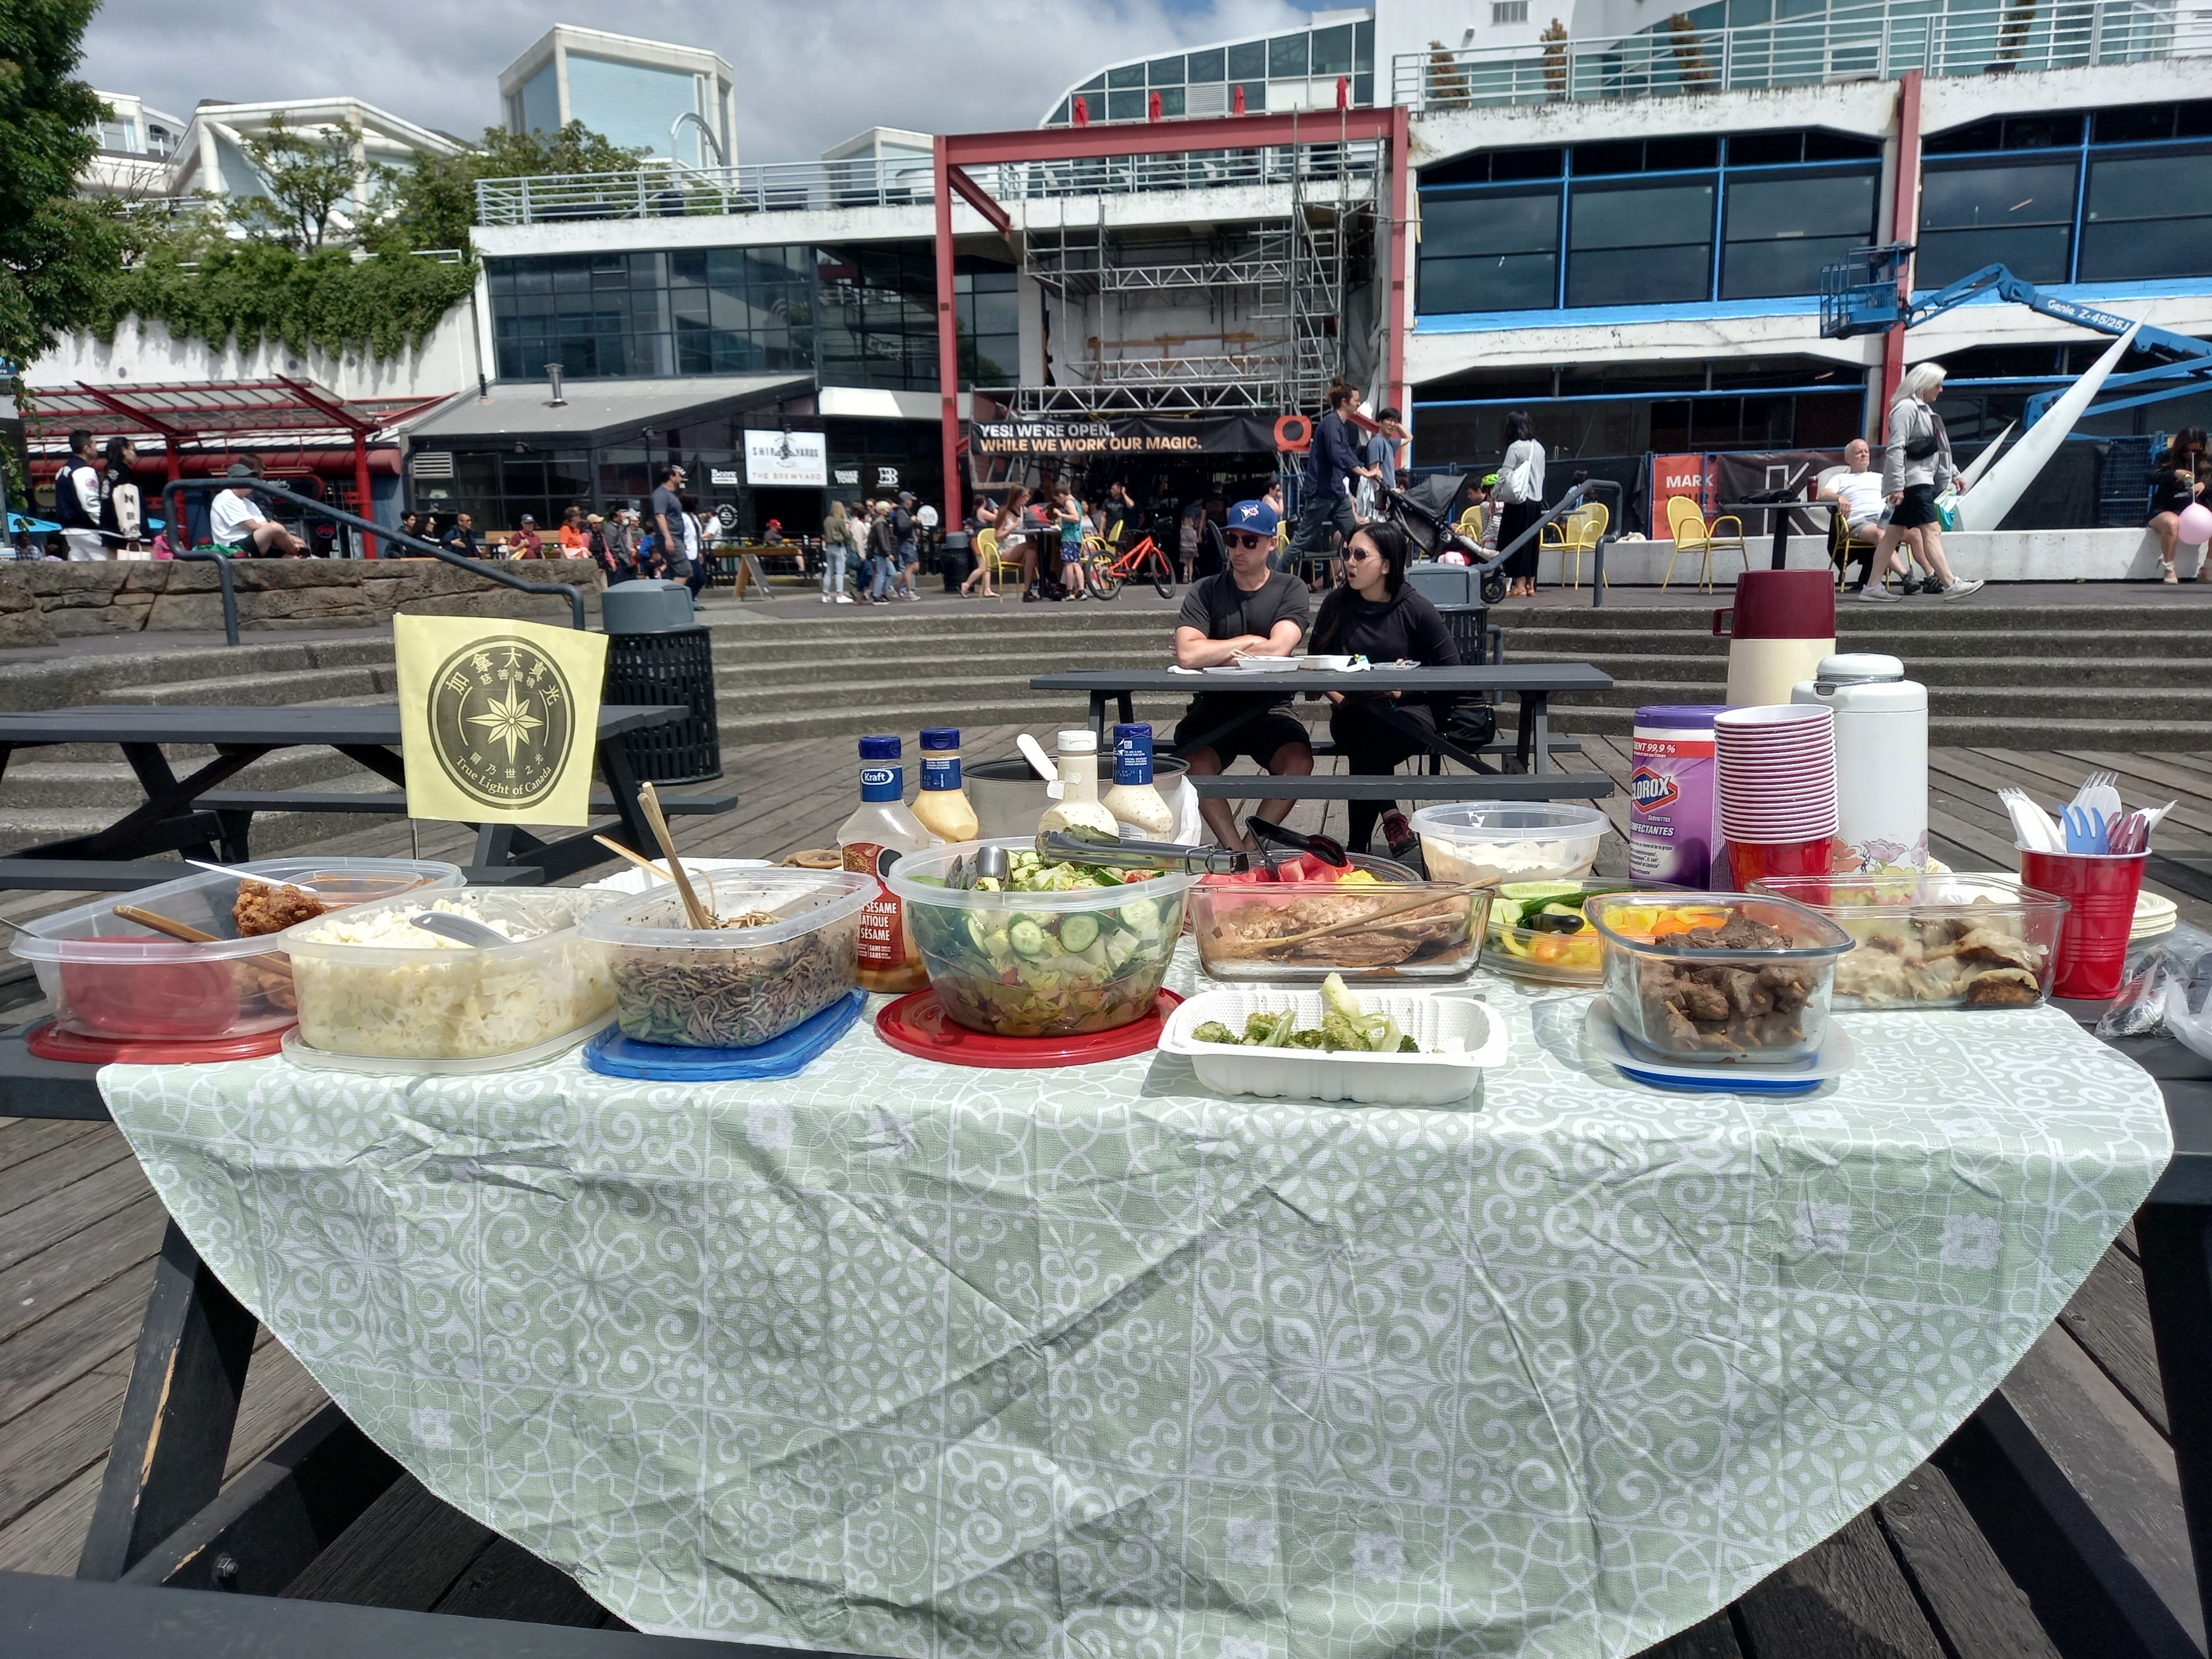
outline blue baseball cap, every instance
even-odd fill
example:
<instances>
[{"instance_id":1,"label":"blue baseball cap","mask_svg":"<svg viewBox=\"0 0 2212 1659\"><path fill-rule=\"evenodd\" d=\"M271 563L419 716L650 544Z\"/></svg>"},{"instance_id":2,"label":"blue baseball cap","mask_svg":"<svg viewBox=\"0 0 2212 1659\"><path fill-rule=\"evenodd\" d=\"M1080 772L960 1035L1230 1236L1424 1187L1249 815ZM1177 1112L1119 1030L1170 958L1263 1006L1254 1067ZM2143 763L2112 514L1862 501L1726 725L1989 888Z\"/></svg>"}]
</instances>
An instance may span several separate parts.
<instances>
[{"instance_id":1,"label":"blue baseball cap","mask_svg":"<svg viewBox=\"0 0 2212 1659\"><path fill-rule=\"evenodd\" d=\"M1242 531L1265 537L1274 537L1278 527L1278 516L1274 509L1264 500L1247 500L1237 502L1230 509L1225 528L1231 531Z\"/></svg>"}]
</instances>

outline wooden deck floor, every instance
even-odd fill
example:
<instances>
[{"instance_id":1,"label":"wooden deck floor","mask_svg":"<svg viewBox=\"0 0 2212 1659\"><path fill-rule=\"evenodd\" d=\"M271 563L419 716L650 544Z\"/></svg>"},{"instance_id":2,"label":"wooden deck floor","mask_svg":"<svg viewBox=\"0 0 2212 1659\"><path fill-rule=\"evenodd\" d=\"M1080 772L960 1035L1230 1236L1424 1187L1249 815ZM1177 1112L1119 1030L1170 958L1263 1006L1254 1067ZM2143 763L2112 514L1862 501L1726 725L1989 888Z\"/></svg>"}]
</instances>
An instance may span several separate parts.
<instances>
[{"instance_id":1,"label":"wooden deck floor","mask_svg":"<svg viewBox=\"0 0 2212 1659\"><path fill-rule=\"evenodd\" d=\"M2053 1540L1979 1418L1869 1511L1708 1622L1652 1651L1666 1659L1842 1659L1845 1656L1914 1656L1914 1659L2106 1659L2143 1650L2119 1626L2100 1590ZM0 1120L0 1569L73 1572L121 1401L165 1217L121 1138L111 1126ZM402 1479L287 1593L317 1599L589 1626L608 1617L568 1580ZM2212 757L1947 750L1932 757L1936 853L1956 868L2008 868L2010 836L1990 788L2018 781L2051 799L2100 765L2118 769L2128 800L2181 798L2160 844L2176 849L2212 848ZM2131 1231L2116 1244L2007 1389L2063 1375L2112 1435L2157 1462L2166 1418ZM850 743L798 743L742 752L730 769L744 805L724 818L679 825L686 846L702 855L766 855L830 842L854 795ZM234 1474L312 1414L325 1397L290 1355L264 1336L252 1366L230 1465ZM2154 1493L2135 1520L2148 1553L2188 1562L2178 1507ZM328 842L323 850L404 853L411 843L403 823ZM1589 738L1585 763L1625 781L1630 764L1621 743ZM415 843L430 857L461 853L465 831L422 824ZM1012 727L968 733L970 756L1010 750ZM2196 925L2212 926L2212 902L2168 889ZM1300 826L1322 828L1322 805L1300 806ZM1611 838L1600 868L1617 869L1621 848ZM53 896L15 896L23 908L50 908Z\"/></svg>"}]
</instances>

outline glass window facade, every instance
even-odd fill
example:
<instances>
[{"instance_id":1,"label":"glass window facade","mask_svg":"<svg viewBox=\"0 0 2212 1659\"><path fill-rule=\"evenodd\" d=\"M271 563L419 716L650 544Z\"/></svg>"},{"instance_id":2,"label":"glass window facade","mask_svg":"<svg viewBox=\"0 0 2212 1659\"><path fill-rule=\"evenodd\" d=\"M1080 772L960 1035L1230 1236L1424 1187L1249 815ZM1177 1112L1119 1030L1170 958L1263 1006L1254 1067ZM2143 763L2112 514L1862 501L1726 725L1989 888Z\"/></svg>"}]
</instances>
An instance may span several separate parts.
<instances>
[{"instance_id":1,"label":"glass window facade","mask_svg":"<svg viewBox=\"0 0 2212 1659\"><path fill-rule=\"evenodd\" d=\"M1417 311L1425 313L1551 309L1766 298L1816 294L1820 265L1870 239L1879 191L1879 145L1844 135L1814 131L1726 137L1694 135L1475 154L1423 169ZM1723 244L1715 259L1716 222Z\"/></svg>"},{"instance_id":2,"label":"glass window facade","mask_svg":"<svg viewBox=\"0 0 2212 1659\"><path fill-rule=\"evenodd\" d=\"M927 244L836 250L803 246L536 257L486 261L498 373L502 379L537 379L554 362L572 379L723 374L814 374L822 384L933 390L938 382L934 266ZM1013 267L964 255L955 263L962 385L1010 386L1018 379L1018 323Z\"/></svg>"},{"instance_id":3,"label":"glass window facade","mask_svg":"<svg viewBox=\"0 0 2212 1659\"><path fill-rule=\"evenodd\" d=\"M1923 171L1916 285L1923 290L1942 287L1990 264L2002 264L2021 278L2039 283L2156 280L2212 275L2212 99L2091 112L2056 112L1989 119L1929 137Z\"/></svg>"},{"instance_id":4,"label":"glass window facade","mask_svg":"<svg viewBox=\"0 0 2212 1659\"><path fill-rule=\"evenodd\" d=\"M1334 106L1334 78L1348 76L1352 104L1370 106L1375 94L1374 25L1371 20L1349 22L1111 67L1073 90L1084 95L1091 119L1138 120L1148 118L1147 92L1160 95L1163 117L1224 113L1233 107L1233 88L1243 90L1245 111ZM1057 104L1046 125L1066 125L1072 120L1072 94Z\"/></svg>"}]
</instances>

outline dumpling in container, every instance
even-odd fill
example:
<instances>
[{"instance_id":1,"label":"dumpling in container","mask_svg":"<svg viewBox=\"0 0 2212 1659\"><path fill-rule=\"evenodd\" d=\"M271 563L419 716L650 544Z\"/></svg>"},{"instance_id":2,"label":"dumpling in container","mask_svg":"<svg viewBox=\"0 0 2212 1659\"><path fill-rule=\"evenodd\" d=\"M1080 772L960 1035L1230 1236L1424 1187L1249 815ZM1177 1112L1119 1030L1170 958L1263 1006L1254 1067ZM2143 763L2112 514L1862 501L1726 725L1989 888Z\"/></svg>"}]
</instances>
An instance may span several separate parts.
<instances>
[{"instance_id":1,"label":"dumpling in container","mask_svg":"<svg viewBox=\"0 0 2212 1659\"><path fill-rule=\"evenodd\" d=\"M1978 1006L2027 1006L2040 1000L2041 986L2035 974L2021 968L2000 968L1976 975L1966 981L1964 989L1967 1005Z\"/></svg>"}]
</instances>

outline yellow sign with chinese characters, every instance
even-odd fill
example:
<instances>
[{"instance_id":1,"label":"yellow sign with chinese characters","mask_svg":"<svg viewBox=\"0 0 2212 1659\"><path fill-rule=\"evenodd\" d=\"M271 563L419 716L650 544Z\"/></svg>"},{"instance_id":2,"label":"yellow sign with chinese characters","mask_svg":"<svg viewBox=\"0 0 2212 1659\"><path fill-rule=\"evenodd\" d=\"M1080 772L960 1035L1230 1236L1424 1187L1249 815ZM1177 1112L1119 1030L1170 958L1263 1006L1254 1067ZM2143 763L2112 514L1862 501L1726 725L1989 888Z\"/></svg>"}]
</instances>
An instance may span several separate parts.
<instances>
[{"instance_id":1,"label":"yellow sign with chinese characters","mask_svg":"<svg viewBox=\"0 0 2212 1659\"><path fill-rule=\"evenodd\" d=\"M526 623L486 619L401 616L393 619L409 816L477 823L491 822L557 825L587 825L607 639L602 635Z\"/></svg>"}]
</instances>

